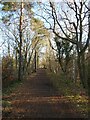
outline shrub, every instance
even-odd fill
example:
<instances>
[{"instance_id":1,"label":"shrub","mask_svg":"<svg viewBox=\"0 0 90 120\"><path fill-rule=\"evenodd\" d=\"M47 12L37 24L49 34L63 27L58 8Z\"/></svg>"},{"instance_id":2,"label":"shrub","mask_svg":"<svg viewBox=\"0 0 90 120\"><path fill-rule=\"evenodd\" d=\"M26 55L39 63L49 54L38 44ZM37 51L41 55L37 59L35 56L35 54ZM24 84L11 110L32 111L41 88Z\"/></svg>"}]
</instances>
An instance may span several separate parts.
<instances>
[{"instance_id":1,"label":"shrub","mask_svg":"<svg viewBox=\"0 0 90 120\"><path fill-rule=\"evenodd\" d=\"M2 58L2 86L5 87L6 87L15 80L14 74L15 72L13 64L13 58L8 56L6 56Z\"/></svg>"}]
</instances>

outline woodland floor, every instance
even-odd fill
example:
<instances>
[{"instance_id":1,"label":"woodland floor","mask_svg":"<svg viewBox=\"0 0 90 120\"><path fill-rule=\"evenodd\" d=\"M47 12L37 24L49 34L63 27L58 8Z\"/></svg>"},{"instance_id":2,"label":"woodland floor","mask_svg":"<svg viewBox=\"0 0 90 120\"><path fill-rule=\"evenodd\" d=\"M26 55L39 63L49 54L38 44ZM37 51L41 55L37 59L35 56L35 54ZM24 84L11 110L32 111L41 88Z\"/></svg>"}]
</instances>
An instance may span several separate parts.
<instances>
[{"instance_id":1,"label":"woodland floor","mask_svg":"<svg viewBox=\"0 0 90 120\"><path fill-rule=\"evenodd\" d=\"M53 118L73 118L80 118L80 120L83 118L82 114L78 112L79 111L75 109L75 105L73 104L64 97L60 92L61 91L56 91L53 87L48 76L47 75L45 69L39 69L37 72L29 76L28 77L27 79L23 81L23 83L18 86L11 94L3 97L3 99L9 101L8 103L10 103L9 109L7 108L4 109L3 116L3 120L15 120L19 119L26 120L28 119L29 120L37 118L39 119L48 118L46 119Z\"/></svg>"}]
</instances>

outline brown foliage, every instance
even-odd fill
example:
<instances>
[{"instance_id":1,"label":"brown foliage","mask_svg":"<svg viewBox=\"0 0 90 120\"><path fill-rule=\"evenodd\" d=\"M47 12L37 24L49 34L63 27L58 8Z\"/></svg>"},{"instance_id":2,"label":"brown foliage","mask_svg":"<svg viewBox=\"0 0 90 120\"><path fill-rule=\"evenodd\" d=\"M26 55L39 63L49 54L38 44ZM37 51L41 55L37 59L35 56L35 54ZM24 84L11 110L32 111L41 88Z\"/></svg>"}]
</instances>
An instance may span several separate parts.
<instances>
[{"instance_id":1,"label":"brown foliage","mask_svg":"<svg viewBox=\"0 0 90 120\"><path fill-rule=\"evenodd\" d=\"M13 63L13 58L9 57L10 56L6 56L2 58L2 79L3 87L6 87L15 80L14 75L14 71L15 73Z\"/></svg>"}]
</instances>

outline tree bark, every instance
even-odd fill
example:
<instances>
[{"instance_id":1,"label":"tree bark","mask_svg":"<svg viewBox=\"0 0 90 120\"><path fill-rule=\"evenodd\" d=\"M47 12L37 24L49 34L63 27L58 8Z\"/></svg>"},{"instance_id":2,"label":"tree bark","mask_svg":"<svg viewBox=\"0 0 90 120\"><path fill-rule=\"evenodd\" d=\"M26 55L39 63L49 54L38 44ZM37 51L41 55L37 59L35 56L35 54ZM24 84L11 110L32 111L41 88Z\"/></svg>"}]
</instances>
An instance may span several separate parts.
<instances>
[{"instance_id":1,"label":"tree bark","mask_svg":"<svg viewBox=\"0 0 90 120\"><path fill-rule=\"evenodd\" d=\"M18 60L17 53L17 49L15 53L15 59L16 63L15 67L16 65L16 69L17 71Z\"/></svg>"},{"instance_id":2,"label":"tree bark","mask_svg":"<svg viewBox=\"0 0 90 120\"><path fill-rule=\"evenodd\" d=\"M20 39L19 48L19 65L18 76L18 80L20 80L21 82L22 77L21 79L22 74L21 76L22 70L22 14L23 6L23 2L21 2L21 6L20 11L21 12L20 15L20 22L19 29L20 30L19 33L20 31L19 35Z\"/></svg>"},{"instance_id":3,"label":"tree bark","mask_svg":"<svg viewBox=\"0 0 90 120\"><path fill-rule=\"evenodd\" d=\"M86 72L85 59L84 52L81 56L78 52L78 62L77 60L78 64L78 68L80 80L84 88L87 88L87 81Z\"/></svg>"},{"instance_id":4,"label":"tree bark","mask_svg":"<svg viewBox=\"0 0 90 120\"><path fill-rule=\"evenodd\" d=\"M37 65L37 53L35 49L35 54L34 61L35 67L35 71L36 73Z\"/></svg>"}]
</instances>

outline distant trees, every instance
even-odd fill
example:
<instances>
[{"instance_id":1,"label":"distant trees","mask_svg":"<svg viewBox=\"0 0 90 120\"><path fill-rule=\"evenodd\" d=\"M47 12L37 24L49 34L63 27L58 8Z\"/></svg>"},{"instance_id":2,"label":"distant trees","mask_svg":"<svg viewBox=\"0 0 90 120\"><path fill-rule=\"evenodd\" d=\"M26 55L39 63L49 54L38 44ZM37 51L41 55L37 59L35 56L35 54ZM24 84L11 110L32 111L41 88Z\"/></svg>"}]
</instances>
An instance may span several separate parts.
<instances>
[{"instance_id":1,"label":"distant trees","mask_svg":"<svg viewBox=\"0 0 90 120\"><path fill-rule=\"evenodd\" d=\"M35 67L34 65L35 69L35 72L37 68L39 63L37 62L39 62L38 59L39 53L40 55L41 48L46 46L46 44L47 40L46 40L50 35L48 30L46 28L45 30L44 24L41 20L34 18L32 18L31 23L31 28L34 32L34 37L32 43L33 48L34 46L34 61L35 65L34 63Z\"/></svg>"},{"instance_id":2,"label":"distant trees","mask_svg":"<svg viewBox=\"0 0 90 120\"><path fill-rule=\"evenodd\" d=\"M19 80L23 79L21 78L22 74L26 74L28 70L33 71L30 69L36 70L39 64L39 59L38 59L40 55L44 57L41 62L45 64L52 71L58 72L61 69L65 75L67 75L69 70L69 75L70 73L74 74L72 75L75 81L78 76L84 88L86 88L88 83L89 83L89 71L87 68L86 60L89 44L90 36L89 32L90 30L90 26L88 20L90 16L88 15L89 9L86 1L80 1L78 2L74 0L75 1L64 1L61 3L47 2L49 3L38 3L37 6L39 9L37 13L32 11L32 3L16 3L10 2L10 4L6 2L2 2L2 13L4 13L2 16L2 24L1 29L4 34L6 42L4 45L6 45L8 50L8 56L11 57L11 56L15 59L15 63L16 71L18 71L18 80ZM44 46L44 51L43 55L41 55L41 51ZM52 41L52 40L54 40L54 46ZM52 37L50 34L53 33ZM45 42L48 40L48 43ZM55 70L54 67L54 63L55 65ZM40 17L42 17L41 21Z\"/></svg>"}]
</instances>

